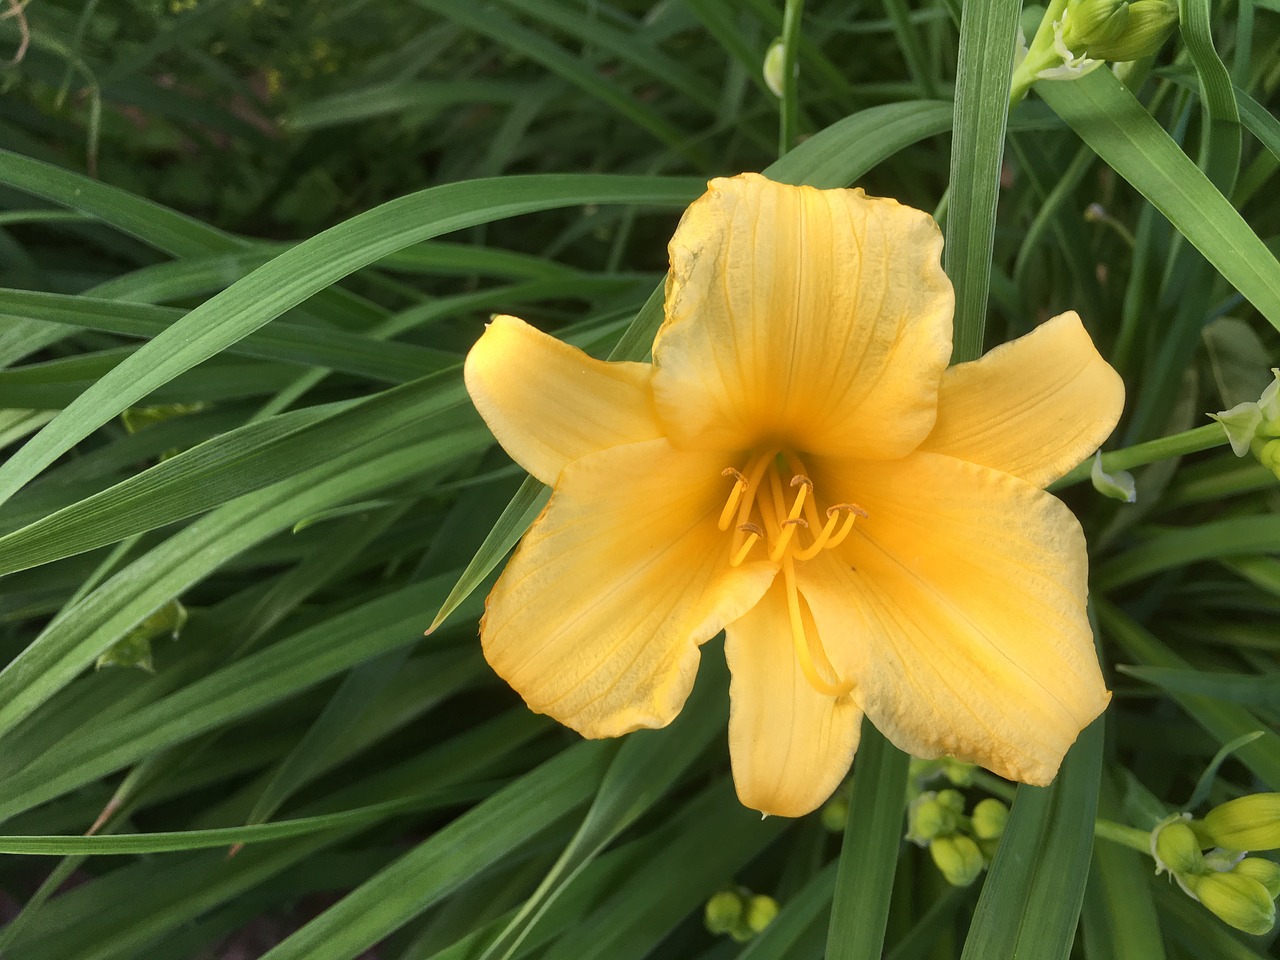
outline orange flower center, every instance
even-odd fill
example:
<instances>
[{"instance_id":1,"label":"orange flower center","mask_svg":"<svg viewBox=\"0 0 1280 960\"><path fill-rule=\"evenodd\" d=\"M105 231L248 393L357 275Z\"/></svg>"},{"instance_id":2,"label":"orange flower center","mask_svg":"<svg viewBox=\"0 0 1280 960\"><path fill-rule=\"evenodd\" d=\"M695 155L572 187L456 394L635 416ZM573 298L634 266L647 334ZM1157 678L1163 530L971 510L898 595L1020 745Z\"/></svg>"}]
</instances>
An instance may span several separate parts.
<instances>
[{"instance_id":1,"label":"orange flower center","mask_svg":"<svg viewBox=\"0 0 1280 960\"><path fill-rule=\"evenodd\" d=\"M717 523L721 531L733 530L729 551L730 566L739 566L753 555L779 564L784 581L793 642L802 672L814 689L828 696L842 696L854 688L853 680L841 680L815 633L805 629L796 582L795 563L809 560L826 550L834 549L849 536L858 517L868 514L854 503L837 503L826 507L825 517L820 513L814 487L802 462L795 455L770 449L751 456L744 469L726 468L722 474L736 478ZM783 473L790 474L789 482L784 484Z\"/></svg>"}]
</instances>

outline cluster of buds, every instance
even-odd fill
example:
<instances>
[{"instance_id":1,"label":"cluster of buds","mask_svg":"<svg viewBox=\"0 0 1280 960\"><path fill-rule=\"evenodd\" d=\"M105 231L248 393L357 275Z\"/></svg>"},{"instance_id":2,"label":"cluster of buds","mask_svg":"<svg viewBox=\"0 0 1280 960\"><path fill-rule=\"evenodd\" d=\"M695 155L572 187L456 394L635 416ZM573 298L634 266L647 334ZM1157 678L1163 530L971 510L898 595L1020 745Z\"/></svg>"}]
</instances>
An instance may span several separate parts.
<instances>
[{"instance_id":1,"label":"cluster of buds","mask_svg":"<svg viewBox=\"0 0 1280 960\"><path fill-rule=\"evenodd\" d=\"M1179 19L1177 3L1171 0L1074 0L1067 3L1060 18L1053 25L1055 43L1064 59L1076 57L1096 61L1131 61L1154 55L1171 34Z\"/></svg>"},{"instance_id":2,"label":"cluster of buds","mask_svg":"<svg viewBox=\"0 0 1280 960\"><path fill-rule=\"evenodd\" d=\"M965 815L965 797L954 788L939 791L925 791L915 798L909 806L907 839L922 847L927 847L934 862L949 884L960 887L970 886L990 863L1008 817L1008 809L999 799L985 798L975 805L969 815Z\"/></svg>"},{"instance_id":3,"label":"cluster of buds","mask_svg":"<svg viewBox=\"0 0 1280 960\"><path fill-rule=\"evenodd\" d=\"M780 908L775 900L767 895L753 894L743 886L715 893L708 901L704 911L704 922L707 930L714 935L728 935L736 942L745 943L764 930L775 918Z\"/></svg>"},{"instance_id":4,"label":"cluster of buds","mask_svg":"<svg viewBox=\"0 0 1280 960\"><path fill-rule=\"evenodd\" d=\"M1216 807L1199 821L1186 815L1176 816L1156 826L1151 835L1151 851L1158 874L1168 872L1185 892L1225 922L1254 936L1270 932L1276 923L1275 899L1280 893L1280 864L1265 858L1247 855L1251 851L1280 850L1280 793L1262 793L1239 798Z\"/></svg>"},{"instance_id":5,"label":"cluster of buds","mask_svg":"<svg viewBox=\"0 0 1280 960\"><path fill-rule=\"evenodd\" d=\"M1264 390L1257 402L1245 402L1211 416L1223 426L1235 454L1241 458L1251 453L1280 479L1280 368L1272 368L1274 380Z\"/></svg>"},{"instance_id":6,"label":"cluster of buds","mask_svg":"<svg viewBox=\"0 0 1280 960\"><path fill-rule=\"evenodd\" d=\"M1035 80L1062 80L1079 78L1106 62L1128 62L1154 55L1171 35L1179 20L1177 0L1052 0L1029 46L1022 51L1014 73L1011 96L1015 104Z\"/></svg>"}]
</instances>

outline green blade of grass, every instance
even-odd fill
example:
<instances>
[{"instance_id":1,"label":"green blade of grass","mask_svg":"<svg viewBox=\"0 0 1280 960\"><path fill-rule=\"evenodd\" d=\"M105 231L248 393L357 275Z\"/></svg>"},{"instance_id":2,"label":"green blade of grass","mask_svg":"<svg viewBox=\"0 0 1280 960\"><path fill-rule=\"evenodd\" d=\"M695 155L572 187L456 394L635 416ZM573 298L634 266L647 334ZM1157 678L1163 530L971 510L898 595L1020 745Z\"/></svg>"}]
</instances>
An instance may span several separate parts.
<instances>
[{"instance_id":1,"label":"green blade of grass","mask_svg":"<svg viewBox=\"0 0 1280 960\"><path fill-rule=\"evenodd\" d=\"M442 828L419 846L387 867L263 956L263 960L330 960L355 957L477 873L524 843L557 820L586 802L599 786L615 748L608 742L582 743L564 751Z\"/></svg>"},{"instance_id":2,"label":"green blade of grass","mask_svg":"<svg viewBox=\"0 0 1280 960\"><path fill-rule=\"evenodd\" d=\"M219 352L336 281L394 251L437 235L518 214L586 203L681 205L694 198L701 184L681 179L587 175L549 175L447 184L393 200L303 242L204 303L143 346L87 390L0 467L0 503L7 499L43 468L110 419L180 373Z\"/></svg>"},{"instance_id":3,"label":"green blade of grass","mask_svg":"<svg viewBox=\"0 0 1280 960\"><path fill-rule=\"evenodd\" d=\"M235 555L305 517L340 502L365 495L420 471L422 462L440 462L480 446L484 439L474 430L409 444L404 436L385 437L306 472L235 501L206 516L134 562L63 613L0 672L0 736L55 693L135 624Z\"/></svg>"},{"instance_id":4,"label":"green blade of grass","mask_svg":"<svg viewBox=\"0 0 1280 960\"><path fill-rule=\"evenodd\" d=\"M866 719L855 763L853 785L834 894L827 940L827 960L874 960L882 955L895 871L904 831L908 756L888 742Z\"/></svg>"},{"instance_id":5,"label":"green blade of grass","mask_svg":"<svg viewBox=\"0 0 1280 960\"><path fill-rule=\"evenodd\" d=\"M1280 330L1280 264L1245 221L1207 177L1109 70L1096 70L1071 83L1039 82L1034 89L1106 163L1143 195L1274 326Z\"/></svg>"},{"instance_id":6,"label":"green blade of grass","mask_svg":"<svg viewBox=\"0 0 1280 960\"><path fill-rule=\"evenodd\" d=\"M953 363L975 359L982 353L1000 177L1009 107L1009 93L1020 7L1018 0L994 0L986 3L971 3L963 6L957 74L944 265L955 288L956 300Z\"/></svg>"},{"instance_id":7,"label":"green blade of grass","mask_svg":"<svg viewBox=\"0 0 1280 960\"><path fill-rule=\"evenodd\" d=\"M1099 718L1086 728L1065 759L1056 781L1048 788L1019 786L1008 823L986 879L964 947L962 960L987 960L998 957L1013 960L1065 960L1071 953L1089 869L1103 747L1103 718Z\"/></svg>"}]
</instances>

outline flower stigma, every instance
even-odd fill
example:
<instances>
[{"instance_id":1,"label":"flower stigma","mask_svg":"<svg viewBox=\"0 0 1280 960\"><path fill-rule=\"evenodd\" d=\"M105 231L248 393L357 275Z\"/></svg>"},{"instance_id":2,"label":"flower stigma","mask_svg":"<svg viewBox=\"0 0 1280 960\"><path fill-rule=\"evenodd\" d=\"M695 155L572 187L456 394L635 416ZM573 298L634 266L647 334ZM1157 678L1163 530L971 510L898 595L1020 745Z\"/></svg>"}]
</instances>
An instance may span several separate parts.
<instances>
[{"instance_id":1,"label":"flower stigma","mask_svg":"<svg viewBox=\"0 0 1280 960\"><path fill-rule=\"evenodd\" d=\"M838 698L852 691L855 681L840 678L817 637L805 630L796 581L795 566L843 543L852 531L858 517L867 517L866 511L854 503L837 503L827 507L823 521L814 492L814 486L801 460L772 448L751 457L743 471L729 466L721 474L735 480L719 516L718 527L723 532L734 528L729 550L729 565L736 568L746 561L757 545L763 546L768 561L779 564L784 583L793 644L800 667L809 684L821 694ZM781 473L784 469L791 472L789 486L793 493L789 504ZM806 544L798 531L809 530L812 539Z\"/></svg>"}]
</instances>

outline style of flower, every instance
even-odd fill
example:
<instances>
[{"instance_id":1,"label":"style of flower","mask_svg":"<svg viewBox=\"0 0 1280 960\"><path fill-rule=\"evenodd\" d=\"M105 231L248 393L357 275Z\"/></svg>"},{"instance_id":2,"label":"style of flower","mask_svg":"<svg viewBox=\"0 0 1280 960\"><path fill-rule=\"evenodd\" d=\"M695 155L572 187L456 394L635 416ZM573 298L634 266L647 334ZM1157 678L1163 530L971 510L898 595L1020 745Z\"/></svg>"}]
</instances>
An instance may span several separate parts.
<instances>
[{"instance_id":1,"label":"style of flower","mask_svg":"<svg viewBox=\"0 0 1280 960\"><path fill-rule=\"evenodd\" d=\"M1088 456L1112 430L1123 404L1123 382L1099 355L1075 313L1065 313L979 359L949 368L953 291L940 266L941 233L927 214L860 191L791 187L748 174L717 181L687 210L672 240L663 322L648 363L601 362L507 315L495 318L466 358L465 381L475 405L512 459L555 490L490 594L480 634L487 661L531 706L593 739L666 724L678 714L693 685L701 644L723 631L731 675L729 737L733 775L741 803L770 815L798 816L817 808L847 775L865 714L896 746L919 757L955 756L1032 785L1051 782L1068 747L1108 702L1086 617L1086 546L1077 520L1042 488Z\"/></svg>"}]
</instances>

